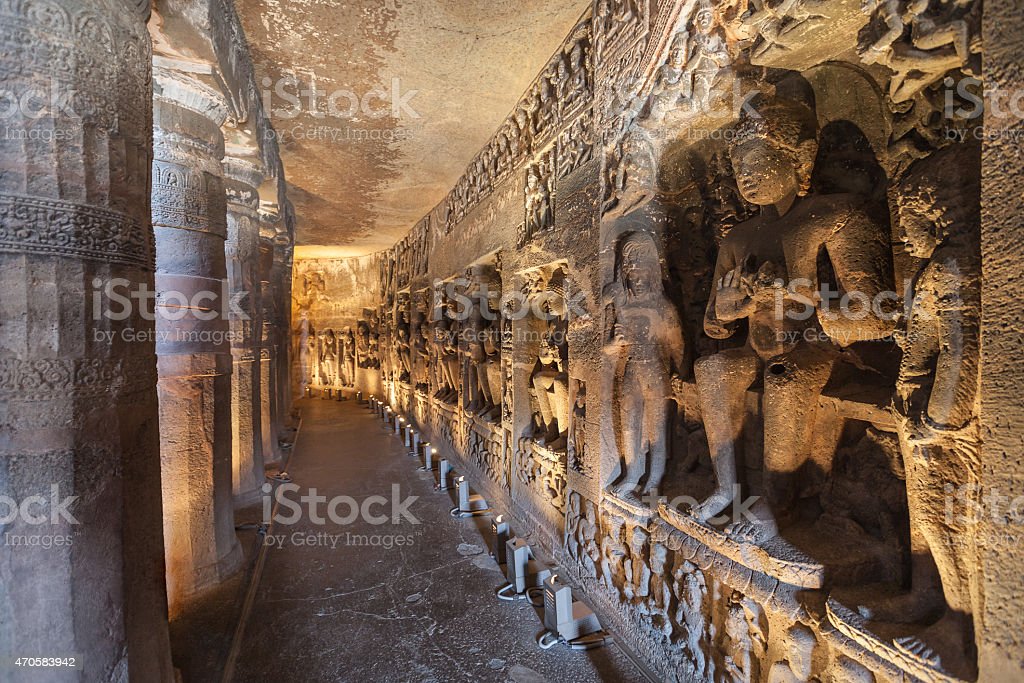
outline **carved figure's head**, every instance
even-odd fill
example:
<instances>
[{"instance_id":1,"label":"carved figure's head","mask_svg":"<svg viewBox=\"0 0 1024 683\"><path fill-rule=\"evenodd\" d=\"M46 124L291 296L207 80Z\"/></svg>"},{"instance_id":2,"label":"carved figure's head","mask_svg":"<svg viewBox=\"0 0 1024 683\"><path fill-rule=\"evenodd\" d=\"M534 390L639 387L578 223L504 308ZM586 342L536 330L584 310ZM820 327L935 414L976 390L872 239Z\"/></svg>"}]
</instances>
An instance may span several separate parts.
<instances>
[{"instance_id":1,"label":"carved figure's head","mask_svg":"<svg viewBox=\"0 0 1024 683\"><path fill-rule=\"evenodd\" d=\"M756 205L765 206L776 204L791 196L804 196L809 191L812 171L817 149L818 128L813 105L813 96L807 87L806 94L788 93L765 97L755 96L742 110L740 119L736 126L730 152L738 187L744 199Z\"/></svg>"},{"instance_id":2,"label":"carved figure's head","mask_svg":"<svg viewBox=\"0 0 1024 683\"><path fill-rule=\"evenodd\" d=\"M635 232L627 235L620 240L618 270L621 283L629 296L641 298L662 289L661 280L661 269L657 247L651 235L643 232Z\"/></svg>"}]
</instances>

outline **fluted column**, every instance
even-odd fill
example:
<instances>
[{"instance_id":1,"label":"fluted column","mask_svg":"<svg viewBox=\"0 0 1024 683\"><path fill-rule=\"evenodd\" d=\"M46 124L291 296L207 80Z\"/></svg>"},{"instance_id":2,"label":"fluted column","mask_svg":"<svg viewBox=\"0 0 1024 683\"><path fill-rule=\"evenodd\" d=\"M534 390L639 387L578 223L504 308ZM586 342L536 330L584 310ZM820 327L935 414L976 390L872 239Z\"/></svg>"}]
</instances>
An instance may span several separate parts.
<instances>
[{"instance_id":1,"label":"fluted column","mask_svg":"<svg viewBox=\"0 0 1024 683\"><path fill-rule=\"evenodd\" d=\"M275 358L274 407L275 442L278 437L278 433L291 419L290 355L291 271L292 239L282 220L277 232L274 243L274 259L271 279L275 298L275 313L273 345Z\"/></svg>"},{"instance_id":2,"label":"fluted column","mask_svg":"<svg viewBox=\"0 0 1024 683\"><path fill-rule=\"evenodd\" d=\"M231 574L240 565L241 551L234 529L232 497L231 356L228 335L225 252L226 226L226 201L222 165L224 144L221 128L227 109L218 92L186 76L155 67L154 107L153 222L156 238L158 307L157 330L162 478L168 594L172 619L187 599Z\"/></svg>"},{"instance_id":3,"label":"fluted column","mask_svg":"<svg viewBox=\"0 0 1024 683\"><path fill-rule=\"evenodd\" d=\"M153 274L148 184L151 149L151 44L145 25L150 4L116 0L51 0L47 2L0 1L0 75L4 90L22 102L4 116L0 150L0 494L7 501L0 526L0 655L77 656L83 667L60 680L93 681L172 681L163 573L154 327L137 306L112 305L106 293L152 292ZM2 680L56 680L54 671L15 673L8 658ZM75 95L68 101L51 101L51 93ZM25 507L11 516L10 500Z\"/></svg>"},{"instance_id":4,"label":"fluted column","mask_svg":"<svg viewBox=\"0 0 1024 683\"><path fill-rule=\"evenodd\" d=\"M238 308L230 313L231 349L233 361L232 386L232 453L233 492L236 505L244 505L257 501L265 478L262 434L263 430L260 397L259 329L253 327L258 320L259 298L259 200L258 187L262 180L262 168L250 161L228 157L224 164L227 199L228 235L226 253L230 293Z\"/></svg>"},{"instance_id":5,"label":"fluted column","mask_svg":"<svg viewBox=\"0 0 1024 683\"><path fill-rule=\"evenodd\" d=\"M259 249L260 333L260 390L259 394L261 437L266 460L278 460L280 456L273 427L273 399L275 379L273 342L274 338L274 316L275 293L272 286L272 277L275 231L272 223L264 219L260 221Z\"/></svg>"}]
</instances>

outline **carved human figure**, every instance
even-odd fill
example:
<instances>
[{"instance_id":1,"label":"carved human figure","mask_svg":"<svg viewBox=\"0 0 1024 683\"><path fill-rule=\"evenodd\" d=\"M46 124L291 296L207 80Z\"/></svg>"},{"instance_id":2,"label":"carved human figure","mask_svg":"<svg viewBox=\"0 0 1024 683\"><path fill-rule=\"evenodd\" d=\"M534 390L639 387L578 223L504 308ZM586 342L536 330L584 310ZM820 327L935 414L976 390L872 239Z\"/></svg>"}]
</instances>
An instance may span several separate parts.
<instances>
[{"instance_id":1,"label":"carved human figure","mask_svg":"<svg viewBox=\"0 0 1024 683\"><path fill-rule=\"evenodd\" d=\"M567 466L577 471L582 471L586 460L586 384L582 381L575 381L576 387L570 420L570 438L568 444L567 458L568 458Z\"/></svg>"},{"instance_id":2,"label":"carved human figure","mask_svg":"<svg viewBox=\"0 0 1024 683\"><path fill-rule=\"evenodd\" d=\"M628 214L643 206L654 197L656 172L653 148L650 140L645 133L639 130L634 130L626 134L621 144L621 156L611 172L610 185L611 194L604 206L604 218L611 219Z\"/></svg>"},{"instance_id":3,"label":"carved human figure","mask_svg":"<svg viewBox=\"0 0 1024 683\"><path fill-rule=\"evenodd\" d=\"M790 83L777 97L752 100L756 115L743 111L730 152L740 191L746 200L761 207L761 214L735 226L721 242L714 275L715 286L707 305L703 329L713 339L732 337L742 319L748 322L746 345L699 359L694 368L703 419L717 481L715 492L691 512L700 520L707 520L721 513L732 501L737 484L736 447L745 417L745 394L760 374L763 378L763 493L775 516L766 513L760 533L773 533L778 516L789 511L797 493L797 479L808 456L817 400L830 376L841 346L887 337L895 326L883 293L893 289L887 231L865 209L865 200L846 194L806 196L816 150L817 125L810 91L803 82ZM856 294L840 312L830 298L819 296L818 259L827 254L841 291Z\"/></svg>"},{"instance_id":4,"label":"carved human figure","mask_svg":"<svg viewBox=\"0 0 1024 683\"><path fill-rule=\"evenodd\" d=\"M656 542L651 544L650 553L650 570L651 574L648 604L644 607L644 612L652 627L663 639L667 639L671 636L673 628L669 613L672 597L669 561L670 556L668 548L661 543Z\"/></svg>"},{"instance_id":5,"label":"carved human figure","mask_svg":"<svg viewBox=\"0 0 1024 683\"><path fill-rule=\"evenodd\" d=\"M818 679L812 676L812 655L817 642L813 631L808 627L802 624L796 624L788 629L785 635L785 659L774 663L769 672L767 683L818 683Z\"/></svg>"},{"instance_id":6,"label":"carved human figure","mask_svg":"<svg viewBox=\"0 0 1024 683\"><path fill-rule=\"evenodd\" d=\"M460 356L455 318L454 305L450 301L443 304L439 310L440 317L435 324L435 332L434 345L440 371L440 385L435 397L445 402L453 402L458 398Z\"/></svg>"},{"instance_id":7,"label":"carved human figure","mask_svg":"<svg viewBox=\"0 0 1024 683\"><path fill-rule=\"evenodd\" d=\"M629 550L623 541L624 526L621 520L612 519L601 546L601 576L603 584L610 591L621 597L626 575L625 565Z\"/></svg>"},{"instance_id":8,"label":"carved human figure","mask_svg":"<svg viewBox=\"0 0 1024 683\"><path fill-rule=\"evenodd\" d=\"M716 23L715 14L709 3L702 2L700 8L695 12L690 37L690 53L681 78L681 96L690 99L692 109L703 111L707 108L715 81L720 77L721 73L731 62L726 44Z\"/></svg>"},{"instance_id":9,"label":"carved human figure","mask_svg":"<svg viewBox=\"0 0 1024 683\"><path fill-rule=\"evenodd\" d=\"M874 40L863 40L857 49L865 63L887 65L893 72L889 87L889 98L896 103L908 101L924 89L943 78L949 70L961 68L970 73L969 62L972 51L972 28L976 31L978 3L937 3L930 0L862 0L862 12L873 15ZM909 39L904 38L909 25Z\"/></svg>"},{"instance_id":10,"label":"carved human figure","mask_svg":"<svg viewBox=\"0 0 1024 683\"><path fill-rule=\"evenodd\" d=\"M540 413L540 426L541 432L537 437L537 442L555 451L564 450L567 446L568 414L568 390L566 322L564 315L564 301L556 301L559 297L550 297L551 302L548 312L547 328L543 336L538 352L538 361L531 377L531 384L535 393Z\"/></svg>"},{"instance_id":11,"label":"carved human figure","mask_svg":"<svg viewBox=\"0 0 1024 683\"><path fill-rule=\"evenodd\" d=\"M689 80L683 78L688 60L688 32L678 32L674 38L665 64L659 66L649 98L647 121L659 124L663 122L667 112L672 110L682 96L688 98L691 94L689 90L691 84Z\"/></svg>"},{"instance_id":12,"label":"carved human figure","mask_svg":"<svg viewBox=\"0 0 1024 683\"><path fill-rule=\"evenodd\" d=\"M337 353L336 338L333 329L328 329L321 335L320 342L320 384L327 386L332 386L336 383L337 375Z\"/></svg>"},{"instance_id":13,"label":"carved human figure","mask_svg":"<svg viewBox=\"0 0 1024 683\"><path fill-rule=\"evenodd\" d=\"M399 368L399 381L405 382L409 382L411 378L412 364L410 329L409 315L407 310L400 310L397 314L395 336L395 342L396 352Z\"/></svg>"},{"instance_id":14,"label":"carved human figure","mask_svg":"<svg viewBox=\"0 0 1024 683\"><path fill-rule=\"evenodd\" d=\"M370 330L368 321L360 319L357 323L358 336L356 341L357 345L358 365L362 368L370 368Z\"/></svg>"},{"instance_id":15,"label":"carved human figure","mask_svg":"<svg viewBox=\"0 0 1024 683\"><path fill-rule=\"evenodd\" d=\"M628 553L629 560L625 566L625 580L623 588L624 597L629 601L639 603L649 596L652 573L647 561L649 534L642 526L635 526L629 538Z\"/></svg>"},{"instance_id":16,"label":"carved human figure","mask_svg":"<svg viewBox=\"0 0 1024 683\"><path fill-rule=\"evenodd\" d=\"M527 172L527 182L525 191L526 211L526 236L529 237L552 226L553 218L550 193L547 184L541 174L540 166L533 166Z\"/></svg>"},{"instance_id":17,"label":"carved human figure","mask_svg":"<svg viewBox=\"0 0 1024 683\"><path fill-rule=\"evenodd\" d=\"M349 386L354 386L356 377L356 341L351 326L345 326L343 333L343 356L344 378L345 384Z\"/></svg>"},{"instance_id":18,"label":"carved human figure","mask_svg":"<svg viewBox=\"0 0 1024 683\"><path fill-rule=\"evenodd\" d=\"M622 499L636 499L641 479L647 474L643 492L657 495L668 457L668 401L675 396L674 381L682 373L684 353L683 331L678 315L664 292L658 248L650 234L631 231L620 238L616 251L616 281L606 288L605 301L607 329L604 350L609 357L608 367L614 369L614 394L617 400L617 428L619 452L623 465L621 475L611 490ZM646 466L649 456L650 468Z\"/></svg>"},{"instance_id":19,"label":"carved human figure","mask_svg":"<svg viewBox=\"0 0 1024 683\"><path fill-rule=\"evenodd\" d=\"M760 606L736 590L730 595L725 627L725 636L728 642L725 648L724 667L731 680L737 683L755 683L761 680L760 676L761 658L767 653L767 629L766 620Z\"/></svg>"},{"instance_id":20,"label":"carved human figure","mask_svg":"<svg viewBox=\"0 0 1024 683\"><path fill-rule=\"evenodd\" d=\"M673 587L677 602L677 606L674 619L679 626L685 641L685 649L693 668L694 673L699 679L706 674L711 679L710 673L707 669L710 663L706 656L710 651L707 635L707 611L706 606L707 588L703 573L695 564L677 555L677 562L673 572Z\"/></svg>"},{"instance_id":21,"label":"carved human figure","mask_svg":"<svg viewBox=\"0 0 1024 683\"><path fill-rule=\"evenodd\" d=\"M500 344L498 338L500 327L499 301L501 297L501 284L500 277L494 267L489 265L477 265L470 270L470 283L466 294L471 302L466 334L471 388L470 393L470 403L467 407L468 412L489 421L493 421L500 417L501 395Z\"/></svg>"},{"instance_id":22,"label":"carved human figure","mask_svg":"<svg viewBox=\"0 0 1024 683\"><path fill-rule=\"evenodd\" d=\"M980 287L979 151L977 145L951 146L910 167L895 190L900 237L908 253L925 263L912 282L906 327L898 336L903 352L895 400L895 411L903 456L910 518L912 569L910 590L879 605L861 607L861 613L876 619L909 623L942 617L917 637L900 640L897 645L920 657L928 648L937 653L942 668L966 678L974 674L973 618L977 575L969 514L962 509L951 515L947 508L950 491L969 511L971 503L979 505L980 468L977 396L979 367Z\"/></svg>"}]
</instances>

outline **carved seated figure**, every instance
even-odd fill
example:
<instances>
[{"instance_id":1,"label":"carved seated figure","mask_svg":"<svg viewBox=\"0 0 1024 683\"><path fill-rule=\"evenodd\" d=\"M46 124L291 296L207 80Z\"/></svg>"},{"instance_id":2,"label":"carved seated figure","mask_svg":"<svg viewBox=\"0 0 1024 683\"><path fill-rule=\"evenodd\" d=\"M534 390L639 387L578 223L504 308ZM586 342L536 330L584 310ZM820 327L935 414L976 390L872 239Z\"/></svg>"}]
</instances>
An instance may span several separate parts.
<instances>
[{"instance_id":1,"label":"carved seated figure","mask_svg":"<svg viewBox=\"0 0 1024 683\"><path fill-rule=\"evenodd\" d=\"M692 510L693 515L704 522L723 512L738 492L736 450L745 418L745 393L761 376L764 384L762 404L764 439L762 491L771 510L758 513L764 526L751 530L760 535L775 533L777 524L792 512L803 467L809 455L817 401L843 348L854 342L886 338L892 332L894 315L878 306L893 289L888 231L864 210L864 201L855 195L838 194L806 196L817 147L817 125L811 90L801 81L788 83L790 95L751 101L760 116L743 113L730 152L740 191L745 199L761 207L761 214L734 227L722 241L714 275L716 286L707 305L704 327L710 337L727 340L747 321L747 343L697 360L694 372L717 485L712 495ZM826 254L847 304L842 307L820 294L818 262Z\"/></svg>"},{"instance_id":2,"label":"carved seated figure","mask_svg":"<svg viewBox=\"0 0 1024 683\"><path fill-rule=\"evenodd\" d=\"M674 396L673 383L683 365L684 344L681 324L673 304L665 296L657 246L649 234L636 232L627 234L619 241L617 257L617 281L608 287L605 293L609 327L604 352L611 357L611 367L615 368L615 395L618 400L618 418L619 450L623 463L623 473L612 489L619 498L635 500L640 481L647 474L643 492L657 494L668 458L668 401ZM651 464L648 472L646 465L649 454Z\"/></svg>"}]
</instances>

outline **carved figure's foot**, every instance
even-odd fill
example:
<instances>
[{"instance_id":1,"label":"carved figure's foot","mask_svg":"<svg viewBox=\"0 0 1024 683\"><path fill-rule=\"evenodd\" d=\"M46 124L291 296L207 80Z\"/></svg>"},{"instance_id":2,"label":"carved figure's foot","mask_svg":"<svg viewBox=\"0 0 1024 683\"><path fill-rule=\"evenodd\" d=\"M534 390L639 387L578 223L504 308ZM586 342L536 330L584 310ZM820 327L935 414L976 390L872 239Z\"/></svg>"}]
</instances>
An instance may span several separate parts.
<instances>
[{"instance_id":1,"label":"carved figure's foot","mask_svg":"<svg viewBox=\"0 0 1024 683\"><path fill-rule=\"evenodd\" d=\"M729 506L732 501L732 493L729 489L718 488L714 493L697 506L691 509L691 515L703 522L707 522L710 518L718 516Z\"/></svg>"},{"instance_id":2,"label":"carved figure's foot","mask_svg":"<svg viewBox=\"0 0 1024 683\"><path fill-rule=\"evenodd\" d=\"M757 545L778 536L778 530L773 520L769 519L755 523L749 521L735 522L729 525L726 532L730 539L742 543Z\"/></svg>"},{"instance_id":3,"label":"carved figure's foot","mask_svg":"<svg viewBox=\"0 0 1024 683\"><path fill-rule=\"evenodd\" d=\"M862 616L871 620L896 623L913 623L925 621L936 616L944 607L944 599L941 592L933 589L922 589L885 598L869 605L860 605L857 609Z\"/></svg>"},{"instance_id":4,"label":"carved figure's foot","mask_svg":"<svg viewBox=\"0 0 1024 683\"><path fill-rule=\"evenodd\" d=\"M612 487L611 492L617 497L622 500L639 505L640 504L640 500L637 494L637 483L626 481Z\"/></svg>"},{"instance_id":5,"label":"carved figure's foot","mask_svg":"<svg viewBox=\"0 0 1024 683\"><path fill-rule=\"evenodd\" d=\"M974 680L976 673L973 636L969 629L966 617L950 611L943 618L917 635L895 639L893 645L904 654L920 661L928 666L966 680Z\"/></svg>"}]
</instances>

